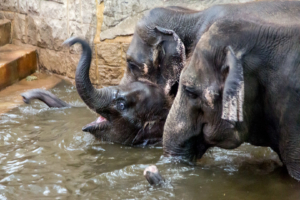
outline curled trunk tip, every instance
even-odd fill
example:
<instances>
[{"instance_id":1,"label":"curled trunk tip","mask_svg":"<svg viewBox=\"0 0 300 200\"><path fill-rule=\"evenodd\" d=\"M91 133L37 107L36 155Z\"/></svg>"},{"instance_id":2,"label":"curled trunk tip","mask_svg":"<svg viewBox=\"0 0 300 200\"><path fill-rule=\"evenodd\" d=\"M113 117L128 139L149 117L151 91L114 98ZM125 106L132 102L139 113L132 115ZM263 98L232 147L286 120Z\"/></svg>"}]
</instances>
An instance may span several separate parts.
<instances>
[{"instance_id":1,"label":"curled trunk tip","mask_svg":"<svg viewBox=\"0 0 300 200\"><path fill-rule=\"evenodd\" d=\"M89 70L91 65L92 57L92 50L88 42L80 38L76 37L72 37L65 41L64 44L71 46L77 43L81 44L82 48L82 52L81 57L76 70L75 80L76 84L76 88L81 98L89 108L93 110L98 113L100 113L102 109L106 106L109 98L109 94L108 90L104 88L104 89L97 90L92 84L90 80L89 74Z\"/></svg>"}]
</instances>

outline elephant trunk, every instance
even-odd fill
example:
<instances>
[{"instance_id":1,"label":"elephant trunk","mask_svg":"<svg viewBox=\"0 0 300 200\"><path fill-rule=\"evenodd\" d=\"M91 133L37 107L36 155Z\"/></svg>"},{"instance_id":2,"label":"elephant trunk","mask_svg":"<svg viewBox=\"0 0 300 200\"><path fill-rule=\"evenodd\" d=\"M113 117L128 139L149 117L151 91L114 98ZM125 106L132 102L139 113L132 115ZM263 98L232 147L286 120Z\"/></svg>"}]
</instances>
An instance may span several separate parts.
<instances>
[{"instance_id":1,"label":"elephant trunk","mask_svg":"<svg viewBox=\"0 0 300 200\"><path fill-rule=\"evenodd\" d=\"M31 100L36 99L37 99L43 102L49 106L50 107L60 108L69 107L73 107L60 99L50 92L45 90L39 89L34 89L32 90L31 90L21 94L21 95L23 98L24 103L29 104Z\"/></svg>"},{"instance_id":2,"label":"elephant trunk","mask_svg":"<svg viewBox=\"0 0 300 200\"><path fill-rule=\"evenodd\" d=\"M203 154L204 154L208 147L204 140L203 134L203 130L204 124L197 120L197 113L192 111L193 108L187 107L188 103L187 100L183 94L183 86L180 84L178 93L172 105L166 121L164 126L163 139L163 150L165 156L177 157L183 160L193 161L198 158L201 158ZM192 113L188 115L186 113Z\"/></svg>"},{"instance_id":3,"label":"elephant trunk","mask_svg":"<svg viewBox=\"0 0 300 200\"><path fill-rule=\"evenodd\" d=\"M67 40L63 43L70 46L74 45L76 43L80 43L82 47L82 53L78 66L77 66L75 79L76 85L77 90L81 98L86 104L89 108L97 112L97 113L101 112L102 108L106 107L109 102L109 98L110 98L109 92L106 88L98 90L94 88L90 80L89 75L89 71L91 63L92 57L92 51L88 43L85 41L79 38L71 38Z\"/></svg>"}]
</instances>

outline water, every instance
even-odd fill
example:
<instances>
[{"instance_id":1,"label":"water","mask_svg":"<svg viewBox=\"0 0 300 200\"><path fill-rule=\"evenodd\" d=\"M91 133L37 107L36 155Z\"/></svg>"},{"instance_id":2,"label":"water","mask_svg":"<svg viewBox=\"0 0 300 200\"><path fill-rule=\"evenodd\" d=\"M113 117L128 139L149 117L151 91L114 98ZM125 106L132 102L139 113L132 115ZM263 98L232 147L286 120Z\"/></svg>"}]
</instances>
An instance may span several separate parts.
<instances>
[{"instance_id":1,"label":"water","mask_svg":"<svg viewBox=\"0 0 300 200\"><path fill-rule=\"evenodd\" d=\"M216 200L220 199L241 200L263 200L268 199L277 200L295 200L300 199L300 183L289 177L278 159L277 155L268 148L254 147L246 144L235 150L227 151L216 148L212 149L194 166L183 164L175 164L162 157L162 148L134 148L115 144L111 144L95 140L93 136L81 131L81 127L95 120L97 115L85 107L80 108L52 109L37 100L30 105L23 105L1 116L0 125L0 199L187 199ZM52 92L69 103L79 106L84 106L77 94L74 86L63 82L53 89ZM143 176L143 171L149 164L155 164L166 179L166 184L162 187L153 187L149 185Z\"/></svg>"}]
</instances>

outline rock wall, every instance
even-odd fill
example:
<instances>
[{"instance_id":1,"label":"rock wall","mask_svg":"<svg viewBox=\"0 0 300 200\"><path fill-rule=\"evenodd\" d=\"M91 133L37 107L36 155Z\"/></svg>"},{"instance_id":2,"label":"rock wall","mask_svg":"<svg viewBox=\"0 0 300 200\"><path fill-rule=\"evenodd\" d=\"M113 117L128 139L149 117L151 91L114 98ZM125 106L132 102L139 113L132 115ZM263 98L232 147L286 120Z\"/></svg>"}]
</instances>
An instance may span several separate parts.
<instances>
[{"instance_id":1,"label":"rock wall","mask_svg":"<svg viewBox=\"0 0 300 200\"><path fill-rule=\"evenodd\" d=\"M160 0L54 0L0 0L0 19L8 19L12 21L12 43L19 45L27 45L34 46L38 49L39 65L39 70L45 70L72 78L75 78L75 72L80 56L81 48L76 45L71 48L62 46L63 41L72 36L79 36L85 38L93 48L93 59L90 74L92 82L99 87L118 84L124 73L126 62L126 52L132 36L136 22L150 9L159 6L178 5L200 10L215 4L232 3L242 3L254 0Z\"/></svg>"},{"instance_id":2,"label":"rock wall","mask_svg":"<svg viewBox=\"0 0 300 200\"><path fill-rule=\"evenodd\" d=\"M84 38L94 47L94 40L97 28L97 7L103 0L0 0L0 19L8 19L12 21L12 43L19 45L28 45L35 46L37 49L39 60L39 69L45 70L72 78L75 78L75 72L80 56L80 46L75 46L71 48L62 46L62 43L68 38L72 36L79 36ZM94 56L91 74L93 83L98 85L96 74L96 59Z\"/></svg>"}]
</instances>

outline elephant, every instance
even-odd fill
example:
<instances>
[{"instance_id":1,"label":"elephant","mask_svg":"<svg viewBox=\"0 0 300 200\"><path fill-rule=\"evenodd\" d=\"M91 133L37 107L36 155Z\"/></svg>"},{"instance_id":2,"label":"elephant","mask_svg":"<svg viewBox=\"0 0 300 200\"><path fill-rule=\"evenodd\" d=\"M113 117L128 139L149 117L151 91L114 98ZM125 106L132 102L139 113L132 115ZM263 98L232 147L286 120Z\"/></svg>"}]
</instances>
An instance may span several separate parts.
<instances>
[{"instance_id":1,"label":"elephant","mask_svg":"<svg viewBox=\"0 0 300 200\"><path fill-rule=\"evenodd\" d=\"M157 8L153 9L142 19L137 24L133 37L126 54L127 64L126 71L119 85L114 87L103 88L100 95L96 89L92 87L88 74L91 56L91 52L86 44L81 41L86 50L84 51L76 73L76 83L78 92L81 97L88 106L102 117L83 129L92 133L100 138L124 144L132 145L132 139L121 138L114 140L120 132L119 128L113 132L113 128L104 135L103 127L98 126L98 121L102 124L110 123L113 117L109 116L118 112L113 111L106 111L114 100L111 94L115 91L134 91L135 89L132 84L147 86L151 82L156 89L164 93L158 92L162 101L157 108L161 107L163 113L161 118L154 120L152 115L148 115L142 120L144 124L153 121L160 122L158 127L162 127L168 111L173 100L177 93L179 77L181 71L190 61L191 56L198 41L201 37L214 22L226 18L248 18L254 21L261 19L264 23L276 21L285 22L286 17L290 15L286 13L288 9L291 16L297 12L294 8L300 5L300 2L257 2L238 5L222 5L214 6L203 11L196 11L184 8L178 7ZM283 18L273 20L274 11ZM290 17L290 21L299 21L297 15ZM147 103L153 101L152 94L148 100L144 99L140 100ZM120 116L120 120L126 121L127 115ZM152 109L145 107L145 113ZM66 43L73 44L74 40L70 40ZM142 87L137 86L140 90L143 94ZM128 126L133 125L127 122ZM138 123L140 128L142 123ZM127 128L124 124L123 129ZM283 5L286 10L282 9ZM158 128L161 132L162 128ZM111 137L108 136L111 132ZM138 111L136 116L139 115ZM132 129L128 127L128 130ZM127 141L121 141L122 139Z\"/></svg>"},{"instance_id":2,"label":"elephant","mask_svg":"<svg viewBox=\"0 0 300 200\"><path fill-rule=\"evenodd\" d=\"M208 148L215 146L227 149L233 149L245 142L258 146L265 146L275 150L291 177L300 181L300 136L299 132L300 124L300 97L299 93L300 83L299 79L300 75L300 25L291 21L283 24L284 19L280 19L277 23L265 23L261 21L224 19L214 23L198 42L188 66L183 69L179 83L179 89L166 121L163 136L163 147L164 155L190 161L201 158ZM298 13L300 17L300 6L297 6Z\"/></svg>"},{"instance_id":3,"label":"elephant","mask_svg":"<svg viewBox=\"0 0 300 200\"><path fill-rule=\"evenodd\" d=\"M104 141L108 141L125 145L137 146L156 145L160 143L162 139L163 127L171 105L170 100L164 93L163 89L157 85L147 80L141 79L138 81L134 81L125 85L120 85L107 87L100 89L95 89L90 81L89 72L92 55L92 51L89 45L86 41L79 38L70 38L63 43L70 46L76 43L82 44L82 54L78 65L76 71L75 79L77 91L81 98L89 108L99 114L99 117L93 122L83 127L83 131L89 132L99 139Z\"/></svg>"},{"instance_id":4,"label":"elephant","mask_svg":"<svg viewBox=\"0 0 300 200\"><path fill-rule=\"evenodd\" d=\"M61 108L68 108L72 107L71 105L67 103L60 99L50 92L42 89L33 89L26 92L21 94L21 95L23 99L24 103L28 104L32 101L31 100L37 99L45 103L48 107Z\"/></svg>"},{"instance_id":5,"label":"elephant","mask_svg":"<svg viewBox=\"0 0 300 200\"><path fill-rule=\"evenodd\" d=\"M151 121L144 123L144 126L142 128L137 125L133 125L133 129L130 129L135 136L134 140L130 140L125 143L121 142L119 143L137 146L156 145L161 144L163 128L164 122L166 118L166 114L164 114L160 122ZM138 102L137 97L144 96L150 100L142 103L150 104L150 106L146 106L142 112L146 113L150 113L152 111L146 109L152 109L152 105L156 102L152 101L150 97L155 97L157 88L160 89L159 87L153 84L148 82L145 83L141 81L139 82L134 82L129 84L129 87L123 87L122 89L125 94L123 98L132 98L132 102ZM56 96L50 92L42 89L33 89L21 94L23 98L24 103L29 104L33 100L37 99L43 102L47 105L52 108L66 108L79 107L77 106L73 106L60 99ZM98 138L103 139L102 136L104 134L97 131L99 122L104 119L101 115L96 121L89 124L84 127L82 131L90 132ZM124 131L127 127L121 124L120 124L124 128L120 133L120 129L115 128L109 131L119 131L118 134L129 134L129 131ZM131 115L134 115L129 119L132 120L137 121L139 116L136 112L132 112ZM141 104L132 104L133 110L140 110ZM109 141L117 142L116 138L110 137ZM116 123L112 123L112 127L120 125ZM112 121L117 121L117 120L121 123L121 119L117 118ZM166 102L165 102L169 111L169 104L167 100ZM158 98L163 101L168 99L165 98ZM126 119L122 123L126 124ZM158 117L156 115L153 119ZM161 90L160 93L164 93ZM137 92L137 94L133 93ZM107 130L104 131L107 132Z\"/></svg>"},{"instance_id":6,"label":"elephant","mask_svg":"<svg viewBox=\"0 0 300 200\"><path fill-rule=\"evenodd\" d=\"M297 10L300 6L300 2L252 2L241 4L232 4L216 5L202 11L198 11L174 6L164 8L160 7L152 9L137 23L132 40L126 53L127 65L126 71L120 83L121 84L126 84L140 78L144 78L153 82L164 88L165 94L174 99L177 93L180 73L184 67L188 64L197 43L201 37L210 27L215 22L224 19L245 19L253 21L258 21L266 23L287 23L298 22L300 18Z\"/></svg>"}]
</instances>

